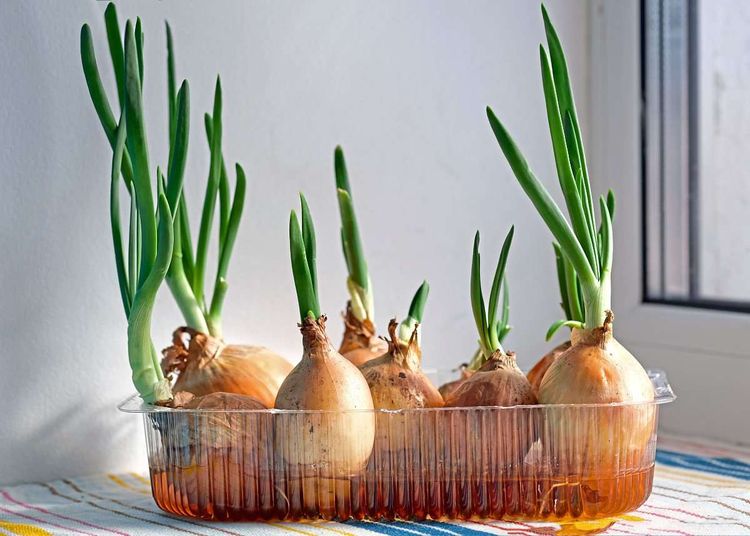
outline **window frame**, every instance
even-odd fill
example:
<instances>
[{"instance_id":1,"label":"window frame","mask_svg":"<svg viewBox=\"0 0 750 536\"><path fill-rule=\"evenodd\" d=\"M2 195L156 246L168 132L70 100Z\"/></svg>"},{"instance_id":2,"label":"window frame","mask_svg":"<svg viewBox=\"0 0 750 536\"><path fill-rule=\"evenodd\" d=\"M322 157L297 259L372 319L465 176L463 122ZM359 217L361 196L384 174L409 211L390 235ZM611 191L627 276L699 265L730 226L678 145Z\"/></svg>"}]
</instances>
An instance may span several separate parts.
<instances>
[{"instance_id":1,"label":"window frame","mask_svg":"<svg viewBox=\"0 0 750 536\"><path fill-rule=\"evenodd\" d=\"M643 106L641 88L641 3L593 0L590 6L589 26L590 46L589 106L590 128L588 139L591 177L595 191L603 192L610 188L616 192L618 205L614 226L613 304L616 336L648 367L665 368L678 395L678 402L664 409L665 422L670 430L750 444L750 427L737 425L746 420L745 409L750 406L750 352L742 352L750 330L750 315L741 312L693 307L686 304L646 301L644 291L644 237L642 161Z\"/></svg>"},{"instance_id":2,"label":"window frame","mask_svg":"<svg viewBox=\"0 0 750 536\"><path fill-rule=\"evenodd\" d=\"M599 192L611 188L617 193L618 209L615 221L615 246L613 298L618 314L618 330L623 331L649 342L658 343L666 337L677 347L727 353L750 359L750 355L737 352L738 342L745 340L750 331L750 312L744 303L741 308L718 309L683 301L649 299L645 291L645 227L643 201L643 171L641 79L641 23L639 2L609 2L597 0L592 3L591 29L590 117L591 131L589 138L592 181ZM666 333L660 328L656 334L641 328L642 320L666 324ZM636 274L638 277L625 277L621 274ZM609 106L608 102L617 102L619 106ZM617 239L624 236L635 238L627 240ZM721 328L720 333L710 328Z\"/></svg>"},{"instance_id":3,"label":"window frame","mask_svg":"<svg viewBox=\"0 0 750 536\"><path fill-rule=\"evenodd\" d=\"M696 0L640 0L641 89L643 102L642 137L642 151L643 277L643 302L727 311L750 313L750 301L708 298L701 295L700 282L701 274L699 232L700 208L697 198L699 183L700 148L698 139L700 131L698 44L695 39L698 31L698 6Z\"/></svg>"}]
</instances>

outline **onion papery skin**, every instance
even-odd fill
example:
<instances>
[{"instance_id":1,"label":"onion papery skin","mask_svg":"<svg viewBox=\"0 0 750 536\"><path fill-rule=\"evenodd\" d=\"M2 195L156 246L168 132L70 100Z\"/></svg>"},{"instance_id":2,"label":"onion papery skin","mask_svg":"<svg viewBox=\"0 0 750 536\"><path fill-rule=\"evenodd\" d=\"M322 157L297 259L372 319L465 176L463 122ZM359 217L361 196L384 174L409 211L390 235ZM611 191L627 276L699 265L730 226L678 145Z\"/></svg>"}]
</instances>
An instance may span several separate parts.
<instances>
[{"instance_id":1,"label":"onion papery skin","mask_svg":"<svg viewBox=\"0 0 750 536\"><path fill-rule=\"evenodd\" d=\"M544 376L552 363L563 353L571 347L571 341L565 341L552 349L541 358L527 373L527 377L532 387L534 393L538 398L539 387Z\"/></svg>"},{"instance_id":2,"label":"onion papery skin","mask_svg":"<svg viewBox=\"0 0 750 536\"><path fill-rule=\"evenodd\" d=\"M438 390L421 370L411 370L398 364L390 352L378 358L369 361L360 368L369 386L375 409L389 409L387 410L444 407L444 400Z\"/></svg>"},{"instance_id":3,"label":"onion papery skin","mask_svg":"<svg viewBox=\"0 0 750 536\"><path fill-rule=\"evenodd\" d=\"M354 314L349 301L343 318L345 329L341 343L339 347L339 353L352 362L355 366L359 367L371 360L379 357L388 352L388 343L376 336L376 329L371 319L359 320Z\"/></svg>"},{"instance_id":4,"label":"onion papery skin","mask_svg":"<svg viewBox=\"0 0 750 536\"><path fill-rule=\"evenodd\" d=\"M250 396L221 392L193 398L180 406L180 411L163 415L162 440L165 444L180 445L179 450L171 456L177 463L167 465L165 469L168 485L184 493L180 500L190 505L187 510L215 508L221 510L234 507L233 498L242 496L247 482L256 482L268 475L259 473L258 468L270 467L272 463L273 416L260 401ZM224 490L226 492L208 495L206 489ZM181 393L177 393L175 399L180 398Z\"/></svg>"},{"instance_id":5,"label":"onion papery skin","mask_svg":"<svg viewBox=\"0 0 750 536\"><path fill-rule=\"evenodd\" d=\"M264 347L241 345L226 345L218 339L186 328L180 328L175 333L173 346L164 350L165 357L162 364L165 374L177 373L177 378L173 388L174 392L186 391L198 397L209 395L213 393L231 393L245 395L255 398L266 407L273 407L276 395L285 377L292 369L292 365L284 358ZM190 338L186 349L184 339L186 333Z\"/></svg>"},{"instance_id":6,"label":"onion papery skin","mask_svg":"<svg viewBox=\"0 0 750 536\"><path fill-rule=\"evenodd\" d=\"M274 408L285 410L318 410L304 414L277 414L274 422L275 428L276 447L282 453L290 471L300 475L334 477L352 476L364 468L372 451L375 432L374 406L367 383L359 370L333 348L325 332L325 315L317 319L305 318L300 326L303 338L303 358L287 377L278 392Z\"/></svg>"},{"instance_id":7,"label":"onion papery skin","mask_svg":"<svg viewBox=\"0 0 750 536\"><path fill-rule=\"evenodd\" d=\"M506 407L524 405L532 405L537 403L529 382L521 370L517 366L514 352L504 354L499 351L495 351L486 363L460 385L446 400L446 406L453 407L498 406Z\"/></svg>"},{"instance_id":8,"label":"onion papery skin","mask_svg":"<svg viewBox=\"0 0 750 536\"><path fill-rule=\"evenodd\" d=\"M440 386L438 390L445 401L466 379L467 379L473 375L474 371L469 369L465 364L460 369L460 378L446 383Z\"/></svg>"},{"instance_id":9,"label":"onion papery skin","mask_svg":"<svg viewBox=\"0 0 750 536\"><path fill-rule=\"evenodd\" d=\"M255 442L253 438L255 430L247 421L252 420L251 414L243 414L237 410L260 410L269 409L262 402L251 396L222 392L215 392L207 395L196 397L184 404L182 409L195 411L190 414L191 429L195 439L206 447L218 449L227 449L236 448L240 445L248 446Z\"/></svg>"},{"instance_id":10,"label":"onion papery skin","mask_svg":"<svg viewBox=\"0 0 750 536\"><path fill-rule=\"evenodd\" d=\"M412 332L410 339L407 343L402 342L397 335L398 323L393 318L389 324L388 352L364 364L360 369L370 389L375 409L385 409L389 410L444 407L444 402L442 396L421 369L422 355L418 340L418 325Z\"/></svg>"},{"instance_id":11,"label":"onion papery skin","mask_svg":"<svg viewBox=\"0 0 750 536\"><path fill-rule=\"evenodd\" d=\"M548 408L548 418L553 428L548 447L556 454L556 458L568 460L567 467L576 467L594 474L607 474L618 473L620 467L636 467L648 453L656 420L653 385L646 372L636 358L611 335L611 312L603 327L583 331L575 330L572 335L572 346L552 363L542 380L539 391L539 402L543 404L636 404L605 407L580 407L574 412L567 408Z\"/></svg>"},{"instance_id":12,"label":"onion papery skin","mask_svg":"<svg viewBox=\"0 0 750 536\"><path fill-rule=\"evenodd\" d=\"M524 374L518 367L513 353L504 354L496 350L487 362L462 383L446 400L446 407L467 408L465 417L456 414L453 420L464 421L461 430L452 430L452 434L466 434L466 430L485 430L488 437L472 437L466 440L477 442L472 448L473 452L480 453L486 451L488 442L492 443L499 463L512 466L522 463L531 446L538 438L538 413L515 406L531 405L537 402L530 385ZM477 469L481 471L491 470L489 466L481 465ZM479 458L476 463L484 464L489 462ZM503 409L493 408L500 405Z\"/></svg>"}]
</instances>

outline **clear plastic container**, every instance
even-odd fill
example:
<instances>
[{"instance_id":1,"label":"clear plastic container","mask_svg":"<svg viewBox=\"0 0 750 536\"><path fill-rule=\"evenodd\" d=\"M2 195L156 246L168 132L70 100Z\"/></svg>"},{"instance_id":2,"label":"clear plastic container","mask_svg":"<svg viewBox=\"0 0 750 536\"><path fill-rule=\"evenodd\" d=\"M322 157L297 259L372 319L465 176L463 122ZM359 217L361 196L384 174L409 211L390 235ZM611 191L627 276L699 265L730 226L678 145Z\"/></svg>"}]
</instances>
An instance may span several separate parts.
<instances>
[{"instance_id":1,"label":"clear plastic container","mask_svg":"<svg viewBox=\"0 0 750 536\"><path fill-rule=\"evenodd\" d=\"M569 522L615 516L638 508L651 493L659 405L675 399L663 371L650 371L656 394L654 402L637 404L559 405L344 412L262 410L177 410L145 405L135 396L120 405L122 411L143 414L153 497L160 508L172 514L214 520L381 519L468 519L474 517L512 520ZM355 432L368 429L374 419L376 435Z\"/></svg>"}]
</instances>

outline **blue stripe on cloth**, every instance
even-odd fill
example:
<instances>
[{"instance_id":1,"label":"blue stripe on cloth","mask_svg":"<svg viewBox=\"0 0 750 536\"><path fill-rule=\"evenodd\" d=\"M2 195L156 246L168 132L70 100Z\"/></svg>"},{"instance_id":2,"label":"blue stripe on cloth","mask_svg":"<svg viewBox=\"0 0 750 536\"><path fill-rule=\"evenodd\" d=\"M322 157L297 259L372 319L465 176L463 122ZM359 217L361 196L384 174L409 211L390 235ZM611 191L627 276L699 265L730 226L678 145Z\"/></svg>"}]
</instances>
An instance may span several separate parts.
<instances>
[{"instance_id":1,"label":"blue stripe on cloth","mask_svg":"<svg viewBox=\"0 0 750 536\"><path fill-rule=\"evenodd\" d=\"M488 532L474 529L461 525L436 521L431 520L419 521L419 525L433 527L437 529L435 532L430 532L433 534L455 534L461 536L485 536Z\"/></svg>"},{"instance_id":2,"label":"blue stripe on cloth","mask_svg":"<svg viewBox=\"0 0 750 536\"><path fill-rule=\"evenodd\" d=\"M750 480L750 464L737 460L726 458L715 458L705 457L689 454L657 449L656 458L657 462L668 466L689 469L731 477L744 480Z\"/></svg>"},{"instance_id":3,"label":"blue stripe on cloth","mask_svg":"<svg viewBox=\"0 0 750 536\"><path fill-rule=\"evenodd\" d=\"M430 520L416 522L390 521L376 522L351 520L344 523L353 526L389 536L441 535L450 536L484 536L488 533L460 525Z\"/></svg>"},{"instance_id":4,"label":"blue stripe on cloth","mask_svg":"<svg viewBox=\"0 0 750 536\"><path fill-rule=\"evenodd\" d=\"M424 532L417 530L419 527L415 525L415 528L406 530L397 526L404 523L394 522L378 522L370 521L348 520L344 524L367 530L373 532L390 536L409 536L430 534L430 532Z\"/></svg>"}]
</instances>

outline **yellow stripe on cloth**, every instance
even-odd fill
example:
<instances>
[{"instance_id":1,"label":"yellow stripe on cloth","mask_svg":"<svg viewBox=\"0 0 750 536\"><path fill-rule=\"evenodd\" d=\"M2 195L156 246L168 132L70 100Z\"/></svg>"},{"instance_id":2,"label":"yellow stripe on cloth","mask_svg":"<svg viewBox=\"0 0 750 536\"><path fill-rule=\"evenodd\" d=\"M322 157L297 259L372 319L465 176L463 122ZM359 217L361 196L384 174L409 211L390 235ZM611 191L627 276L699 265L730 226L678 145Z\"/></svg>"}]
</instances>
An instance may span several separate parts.
<instances>
[{"instance_id":1,"label":"yellow stripe on cloth","mask_svg":"<svg viewBox=\"0 0 750 536\"><path fill-rule=\"evenodd\" d=\"M311 522L302 522L305 524L309 524L315 528L320 529L326 531L337 533L346 536L357 536L350 532L335 528L331 526L335 524L334 522L326 521L313 521Z\"/></svg>"},{"instance_id":2,"label":"yellow stripe on cloth","mask_svg":"<svg viewBox=\"0 0 750 536\"><path fill-rule=\"evenodd\" d=\"M134 491L141 494L150 496L151 493L142 489L139 489L129 484L117 475L113 474L107 474L108 479L123 488L132 491Z\"/></svg>"},{"instance_id":3,"label":"yellow stripe on cloth","mask_svg":"<svg viewBox=\"0 0 750 536\"><path fill-rule=\"evenodd\" d=\"M52 533L40 528L27 524L12 523L0 521L0 528L9 531L10 533L22 536L52 536Z\"/></svg>"},{"instance_id":4,"label":"yellow stripe on cloth","mask_svg":"<svg viewBox=\"0 0 750 536\"><path fill-rule=\"evenodd\" d=\"M141 475L135 472L130 472L129 475L146 486L150 489L151 485L150 481L148 479Z\"/></svg>"},{"instance_id":5,"label":"yellow stripe on cloth","mask_svg":"<svg viewBox=\"0 0 750 536\"><path fill-rule=\"evenodd\" d=\"M267 525L271 526L287 531L295 533L302 534L309 536L317 536L315 533L306 531L292 527L288 525L276 523L271 523L267 523Z\"/></svg>"}]
</instances>

